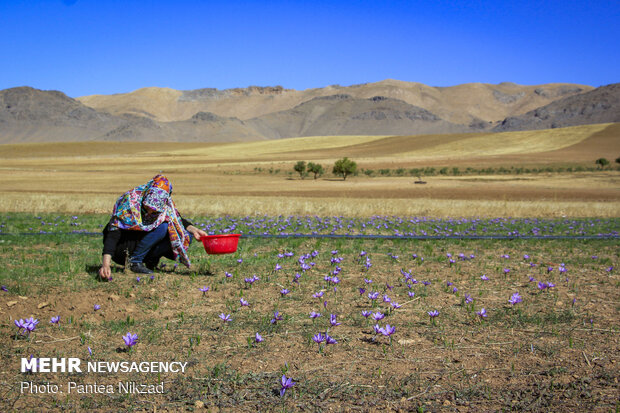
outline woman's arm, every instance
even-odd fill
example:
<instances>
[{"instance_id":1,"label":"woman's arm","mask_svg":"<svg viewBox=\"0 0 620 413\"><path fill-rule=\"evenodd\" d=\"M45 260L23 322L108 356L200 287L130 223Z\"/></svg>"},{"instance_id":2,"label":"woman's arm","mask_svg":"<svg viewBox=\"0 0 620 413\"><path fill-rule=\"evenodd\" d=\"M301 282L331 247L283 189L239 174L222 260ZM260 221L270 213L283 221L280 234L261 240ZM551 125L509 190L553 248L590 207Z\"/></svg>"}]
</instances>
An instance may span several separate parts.
<instances>
[{"instance_id":1,"label":"woman's arm","mask_svg":"<svg viewBox=\"0 0 620 413\"><path fill-rule=\"evenodd\" d=\"M186 230L192 234L196 240L200 240L202 236L207 236L208 234L204 231L195 227L196 226L190 225L186 227Z\"/></svg>"}]
</instances>

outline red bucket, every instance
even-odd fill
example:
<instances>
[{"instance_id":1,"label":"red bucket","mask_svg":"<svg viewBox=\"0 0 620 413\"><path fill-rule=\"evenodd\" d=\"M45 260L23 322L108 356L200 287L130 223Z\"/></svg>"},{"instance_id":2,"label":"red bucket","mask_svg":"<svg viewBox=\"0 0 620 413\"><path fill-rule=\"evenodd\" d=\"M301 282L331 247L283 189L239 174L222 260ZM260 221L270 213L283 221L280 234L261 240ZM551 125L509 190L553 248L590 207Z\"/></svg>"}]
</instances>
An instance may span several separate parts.
<instances>
[{"instance_id":1,"label":"red bucket","mask_svg":"<svg viewBox=\"0 0 620 413\"><path fill-rule=\"evenodd\" d=\"M200 241L202 242L205 250L207 254L225 254L234 253L237 249L239 238L241 234L219 234L215 235L210 235L201 237Z\"/></svg>"}]
</instances>

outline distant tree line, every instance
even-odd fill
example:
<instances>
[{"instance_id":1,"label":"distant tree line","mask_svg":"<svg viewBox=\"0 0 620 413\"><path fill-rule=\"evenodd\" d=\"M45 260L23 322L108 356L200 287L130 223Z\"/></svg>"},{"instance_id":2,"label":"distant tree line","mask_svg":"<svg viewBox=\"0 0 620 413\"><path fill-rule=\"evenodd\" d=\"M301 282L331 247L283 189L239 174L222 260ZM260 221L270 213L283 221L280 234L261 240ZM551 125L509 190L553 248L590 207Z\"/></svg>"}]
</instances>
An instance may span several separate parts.
<instances>
[{"instance_id":1,"label":"distant tree line","mask_svg":"<svg viewBox=\"0 0 620 413\"><path fill-rule=\"evenodd\" d=\"M581 165L573 166L512 167L495 167L477 168L469 167L462 169L458 167L441 167L407 168L400 167L396 168L364 169L358 170L356 162L346 157L336 161L332 168L332 174L341 177L345 180L349 175L357 176L360 172L369 177L380 176L410 176L419 178L423 176L445 176L478 175L512 174L517 175L526 174L576 172L590 172L607 169L611 164L606 158L600 158L595 161L596 167L589 167ZM292 169L303 179L311 174L315 180L325 174L325 168L320 164L312 162L298 161ZM271 168L268 172L277 174L280 170ZM620 157L615 159L615 163L620 164ZM259 173L263 168L254 168Z\"/></svg>"}]
</instances>

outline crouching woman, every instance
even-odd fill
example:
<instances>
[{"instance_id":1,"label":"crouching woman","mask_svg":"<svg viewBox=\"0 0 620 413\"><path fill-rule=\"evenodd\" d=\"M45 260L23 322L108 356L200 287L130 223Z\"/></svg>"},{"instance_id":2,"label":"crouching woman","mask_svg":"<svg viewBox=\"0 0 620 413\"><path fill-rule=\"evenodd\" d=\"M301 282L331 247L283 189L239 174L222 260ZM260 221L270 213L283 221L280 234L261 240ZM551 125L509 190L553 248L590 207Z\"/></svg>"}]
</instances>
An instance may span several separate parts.
<instances>
[{"instance_id":1,"label":"crouching woman","mask_svg":"<svg viewBox=\"0 0 620 413\"><path fill-rule=\"evenodd\" d=\"M172 185L164 175L157 175L152 180L125 193L118 198L111 217L103 232L103 241L102 264L98 273L102 280L111 280L111 261L121 265L129 264L129 269L133 272L143 274L151 274L162 257L178 261L191 268L188 250L192 238L198 239L208 234L194 226L191 222L181 217L172 199Z\"/></svg>"}]
</instances>

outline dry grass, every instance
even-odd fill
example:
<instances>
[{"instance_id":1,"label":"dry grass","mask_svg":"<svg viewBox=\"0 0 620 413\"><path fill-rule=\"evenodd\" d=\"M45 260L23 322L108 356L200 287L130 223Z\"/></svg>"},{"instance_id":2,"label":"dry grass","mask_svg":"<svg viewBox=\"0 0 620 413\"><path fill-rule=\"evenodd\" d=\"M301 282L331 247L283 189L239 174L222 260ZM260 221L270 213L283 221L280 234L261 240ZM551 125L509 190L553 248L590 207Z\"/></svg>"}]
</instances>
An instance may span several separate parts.
<instances>
[{"instance_id":1,"label":"dry grass","mask_svg":"<svg viewBox=\"0 0 620 413\"><path fill-rule=\"evenodd\" d=\"M412 199L383 199L349 198L345 199L323 198L240 196L205 196L187 195L176 197L177 207L187 215L233 215L237 216L256 215L304 215L365 217L375 215L450 217L580 217L586 216L609 217L618 217L618 202L559 201L522 201L439 199L426 198ZM54 194L4 193L0 202L0 211L16 211L34 213L52 212L71 213L78 211L82 213L110 213L117 196L109 194Z\"/></svg>"},{"instance_id":2,"label":"dry grass","mask_svg":"<svg viewBox=\"0 0 620 413\"><path fill-rule=\"evenodd\" d=\"M0 211L59 212L109 212L118 195L163 171L174 183L176 203L187 213L214 214L337 214L359 216L378 214L448 216L617 216L620 209L620 176L617 171L564 174L426 177L427 185L414 185L412 177L353 177L343 181L327 175L321 179L292 179L286 175L298 160L318 160L330 171L332 161L342 156L351 156L362 168L430 166L519 166L545 163L594 165L594 159L620 152L620 123L549 130L492 134L468 134L396 137L316 137L234 144L191 144L169 143L150 145L142 143L110 143L106 142L4 145L0 146L3 180L0 190ZM451 156L459 160L446 160Z\"/></svg>"}]
</instances>

